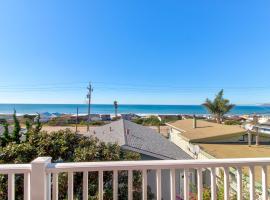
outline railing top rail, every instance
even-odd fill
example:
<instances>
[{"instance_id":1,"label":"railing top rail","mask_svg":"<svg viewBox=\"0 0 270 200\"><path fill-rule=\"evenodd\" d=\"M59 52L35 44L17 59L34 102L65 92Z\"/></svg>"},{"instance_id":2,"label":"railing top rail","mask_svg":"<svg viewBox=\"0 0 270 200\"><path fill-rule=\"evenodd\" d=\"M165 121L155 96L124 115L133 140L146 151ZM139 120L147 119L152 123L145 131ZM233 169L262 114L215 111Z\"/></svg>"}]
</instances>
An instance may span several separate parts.
<instances>
[{"instance_id":1,"label":"railing top rail","mask_svg":"<svg viewBox=\"0 0 270 200\"><path fill-rule=\"evenodd\" d=\"M0 164L0 174L4 174L15 173L17 174L22 173L27 173L31 171L31 164Z\"/></svg>"},{"instance_id":2,"label":"railing top rail","mask_svg":"<svg viewBox=\"0 0 270 200\"><path fill-rule=\"evenodd\" d=\"M232 167L249 166L253 166L270 165L270 158L238 158L234 159L220 159L198 160L166 160L144 161L122 161L88 162L64 163L52 163L47 166L47 173L56 172L64 172L71 171L75 172L86 171L97 171L101 170L105 171L120 170L130 170L153 169L167 169L176 168L180 169L189 168L200 168L223 167Z\"/></svg>"}]
</instances>

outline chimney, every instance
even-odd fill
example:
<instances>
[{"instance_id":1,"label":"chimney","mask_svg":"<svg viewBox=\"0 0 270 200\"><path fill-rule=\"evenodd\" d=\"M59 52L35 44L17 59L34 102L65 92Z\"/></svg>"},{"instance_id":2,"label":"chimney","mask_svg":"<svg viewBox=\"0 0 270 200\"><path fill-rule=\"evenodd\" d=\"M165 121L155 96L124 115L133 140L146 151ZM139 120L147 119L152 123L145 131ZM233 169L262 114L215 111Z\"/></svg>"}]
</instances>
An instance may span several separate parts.
<instances>
[{"instance_id":1,"label":"chimney","mask_svg":"<svg viewBox=\"0 0 270 200\"><path fill-rule=\"evenodd\" d=\"M127 135L131 132L130 131L129 129L126 129L126 133Z\"/></svg>"},{"instance_id":2,"label":"chimney","mask_svg":"<svg viewBox=\"0 0 270 200\"><path fill-rule=\"evenodd\" d=\"M194 129L197 128L197 120L195 115L193 115L193 127Z\"/></svg>"}]
</instances>

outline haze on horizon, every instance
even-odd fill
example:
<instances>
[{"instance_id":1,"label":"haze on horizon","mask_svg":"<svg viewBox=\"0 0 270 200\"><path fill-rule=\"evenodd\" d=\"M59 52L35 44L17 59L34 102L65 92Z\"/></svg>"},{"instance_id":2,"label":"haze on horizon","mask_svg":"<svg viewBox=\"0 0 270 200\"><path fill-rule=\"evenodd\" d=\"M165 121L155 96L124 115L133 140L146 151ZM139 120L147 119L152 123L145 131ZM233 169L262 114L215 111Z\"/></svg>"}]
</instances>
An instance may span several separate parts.
<instances>
[{"instance_id":1,"label":"haze on horizon","mask_svg":"<svg viewBox=\"0 0 270 200\"><path fill-rule=\"evenodd\" d=\"M93 103L104 103L111 104L115 99L124 104L161 104L188 105L201 104L207 97L212 98L220 89L224 89L226 97L236 104L259 104L270 103L270 86L269 81L270 67L270 1L198 1L126 1L122 0L110 1L73 1L69 0L27 1L12 0L0 2L0 103L85 103L88 81L92 82L94 88Z\"/></svg>"}]
</instances>

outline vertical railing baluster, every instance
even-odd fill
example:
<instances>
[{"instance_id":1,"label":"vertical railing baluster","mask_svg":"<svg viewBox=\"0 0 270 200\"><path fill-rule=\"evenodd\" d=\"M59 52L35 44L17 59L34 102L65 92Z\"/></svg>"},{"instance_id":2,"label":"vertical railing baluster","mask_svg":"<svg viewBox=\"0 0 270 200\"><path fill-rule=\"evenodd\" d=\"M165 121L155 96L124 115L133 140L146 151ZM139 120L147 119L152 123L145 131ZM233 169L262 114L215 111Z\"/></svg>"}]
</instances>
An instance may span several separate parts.
<instances>
[{"instance_id":1,"label":"vertical railing baluster","mask_svg":"<svg viewBox=\"0 0 270 200\"><path fill-rule=\"evenodd\" d=\"M118 172L119 171L115 170L113 172L113 200L117 200L118 198Z\"/></svg>"},{"instance_id":2,"label":"vertical railing baluster","mask_svg":"<svg viewBox=\"0 0 270 200\"><path fill-rule=\"evenodd\" d=\"M250 200L254 200L255 198L255 191L254 178L255 174L254 173L254 166L250 166L249 169L249 182L250 196Z\"/></svg>"},{"instance_id":3,"label":"vertical railing baluster","mask_svg":"<svg viewBox=\"0 0 270 200\"><path fill-rule=\"evenodd\" d=\"M242 187L242 168L240 167L238 167L237 170L236 174L237 172L237 200L242 200L243 195L242 192L243 194Z\"/></svg>"},{"instance_id":4,"label":"vertical railing baluster","mask_svg":"<svg viewBox=\"0 0 270 200\"><path fill-rule=\"evenodd\" d=\"M189 169L184 169L184 200L189 200Z\"/></svg>"},{"instance_id":5,"label":"vertical railing baluster","mask_svg":"<svg viewBox=\"0 0 270 200\"><path fill-rule=\"evenodd\" d=\"M174 200L176 199L176 192L175 187L176 189L175 182L175 169L170 169L170 196L171 198L169 199Z\"/></svg>"},{"instance_id":6,"label":"vertical railing baluster","mask_svg":"<svg viewBox=\"0 0 270 200\"><path fill-rule=\"evenodd\" d=\"M103 171L99 171L98 173L99 179L98 183L99 181L99 200L103 200Z\"/></svg>"},{"instance_id":7,"label":"vertical railing baluster","mask_svg":"<svg viewBox=\"0 0 270 200\"><path fill-rule=\"evenodd\" d=\"M198 196L198 200L202 200L203 196L203 183L202 170L203 169L199 168L197 170L197 188Z\"/></svg>"},{"instance_id":8,"label":"vertical railing baluster","mask_svg":"<svg viewBox=\"0 0 270 200\"><path fill-rule=\"evenodd\" d=\"M132 200L133 198L133 172L134 171L130 170L128 172L128 200Z\"/></svg>"},{"instance_id":9,"label":"vertical railing baluster","mask_svg":"<svg viewBox=\"0 0 270 200\"><path fill-rule=\"evenodd\" d=\"M267 166L262 166L262 200L267 200L268 198L268 188L267 183L268 185L267 180Z\"/></svg>"},{"instance_id":10,"label":"vertical railing baluster","mask_svg":"<svg viewBox=\"0 0 270 200\"><path fill-rule=\"evenodd\" d=\"M156 184L157 196L157 200L161 200L162 196L161 185L161 169L157 169L156 172Z\"/></svg>"},{"instance_id":11,"label":"vertical railing baluster","mask_svg":"<svg viewBox=\"0 0 270 200\"><path fill-rule=\"evenodd\" d=\"M224 167L224 200L228 200L229 198L229 171L228 167Z\"/></svg>"},{"instance_id":12,"label":"vertical railing baluster","mask_svg":"<svg viewBox=\"0 0 270 200\"><path fill-rule=\"evenodd\" d=\"M8 200L15 200L15 175L13 173L9 173L11 174L8 174Z\"/></svg>"},{"instance_id":13,"label":"vertical railing baluster","mask_svg":"<svg viewBox=\"0 0 270 200\"><path fill-rule=\"evenodd\" d=\"M26 172L28 173L24 173L24 200L30 200L30 173Z\"/></svg>"},{"instance_id":14,"label":"vertical railing baluster","mask_svg":"<svg viewBox=\"0 0 270 200\"><path fill-rule=\"evenodd\" d=\"M73 181L74 177L73 176L73 172L68 172L68 200L73 200L73 191L74 185Z\"/></svg>"},{"instance_id":15,"label":"vertical railing baluster","mask_svg":"<svg viewBox=\"0 0 270 200\"><path fill-rule=\"evenodd\" d=\"M210 169L211 179L211 200L216 200L217 198L217 191L216 187L217 189L216 182L216 168L212 168Z\"/></svg>"},{"instance_id":16,"label":"vertical railing baluster","mask_svg":"<svg viewBox=\"0 0 270 200\"><path fill-rule=\"evenodd\" d=\"M143 196L143 200L147 200L147 171L145 168L142 172L142 178L143 176L142 180L142 184Z\"/></svg>"},{"instance_id":17,"label":"vertical railing baluster","mask_svg":"<svg viewBox=\"0 0 270 200\"><path fill-rule=\"evenodd\" d=\"M51 200L52 193L51 195L52 189L51 191L52 188L51 183L52 185L51 173L46 173L47 177L46 176L47 179L46 184L47 182L46 190L47 194L46 195L48 200Z\"/></svg>"},{"instance_id":18,"label":"vertical railing baluster","mask_svg":"<svg viewBox=\"0 0 270 200\"><path fill-rule=\"evenodd\" d=\"M83 174L83 200L88 200L88 171L84 171Z\"/></svg>"},{"instance_id":19,"label":"vertical railing baluster","mask_svg":"<svg viewBox=\"0 0 270 200\"><path fill-rule=\"evenodd\" d=\"M54 173L52 174L53 176L53 192L52 196L53 200L58 200L58 173Z\"/></svg>"}]
</instances>

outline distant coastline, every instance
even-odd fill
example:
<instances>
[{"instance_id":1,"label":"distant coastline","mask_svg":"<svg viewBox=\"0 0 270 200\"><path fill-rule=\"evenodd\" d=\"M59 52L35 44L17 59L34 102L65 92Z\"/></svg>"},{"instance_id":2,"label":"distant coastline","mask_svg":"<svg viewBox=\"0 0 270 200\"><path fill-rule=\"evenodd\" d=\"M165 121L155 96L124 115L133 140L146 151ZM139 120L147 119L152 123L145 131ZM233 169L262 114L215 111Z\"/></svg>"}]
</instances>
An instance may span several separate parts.
<instances>
[{"instance_id":1,"label":"distant coastline","mask_svg":"<svg viewBox=\"0 0 270 200\"><path fill-rule=\"evenodd\" d=\"M54 113L56 112L66 114L75 114L77 106L79 109L79 114L87 114L87 104L0 104L0 114L12 114L15 108L18 114L33 114L47 112ZM208 114L207 110L200 105L138 105L124 104L120 104L118 112L121 113L133 113L142 115L151 114L199 114L201 115ZM230 114L234 115L253 114L265 114L270 115L270 105L253 105L255 106L247 105L237 105ZM112 104L92 104L91 107L91 113L100 114L114 114L114 108Z\"/></svg>"}]
</instances>

